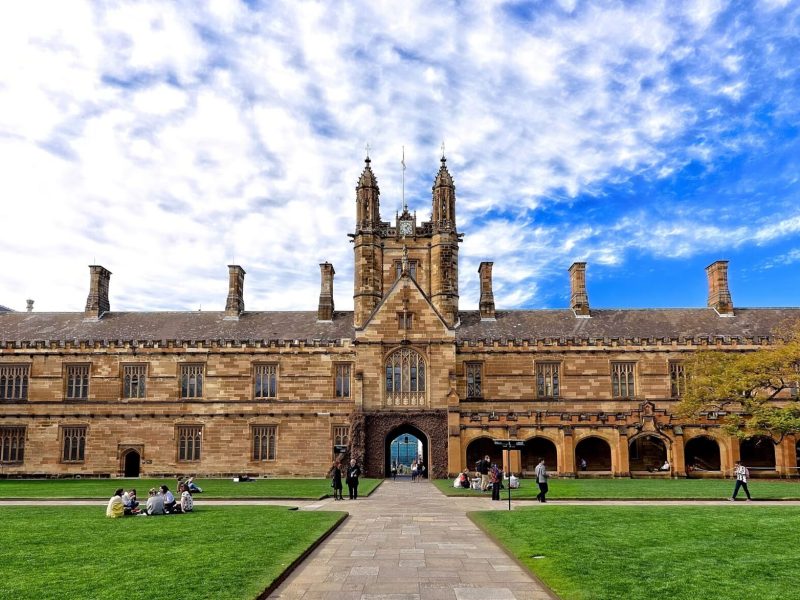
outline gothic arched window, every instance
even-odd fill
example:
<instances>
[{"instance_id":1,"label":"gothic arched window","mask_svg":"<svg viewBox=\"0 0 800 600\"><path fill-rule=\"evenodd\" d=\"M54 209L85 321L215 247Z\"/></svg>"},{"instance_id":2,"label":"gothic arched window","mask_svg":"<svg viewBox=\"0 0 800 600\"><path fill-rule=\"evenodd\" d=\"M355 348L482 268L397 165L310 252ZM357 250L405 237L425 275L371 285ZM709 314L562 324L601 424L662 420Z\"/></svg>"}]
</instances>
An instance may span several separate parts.
<instances>
[{"instance_id":1,"label":"gothic arched window","mask_svg":"<svg viewBox=\"0 0 800 600\"><path fill-rule=\"evenodd\" d=\"M411 349L403 348L393 352L386 360L385 373L386 404L390 406L412 406L425 404L425 383L426 375L424 359L419 353Z\"/></svg>"}]
</instances>

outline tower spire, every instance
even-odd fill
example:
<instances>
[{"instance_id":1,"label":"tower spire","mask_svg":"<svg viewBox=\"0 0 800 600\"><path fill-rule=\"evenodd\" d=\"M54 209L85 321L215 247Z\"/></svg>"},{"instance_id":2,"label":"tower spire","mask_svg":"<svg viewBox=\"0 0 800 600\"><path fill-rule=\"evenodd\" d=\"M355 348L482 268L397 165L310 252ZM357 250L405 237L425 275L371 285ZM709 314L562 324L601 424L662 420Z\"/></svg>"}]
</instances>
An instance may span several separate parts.
<instances>
[{"instance_id":1,"label":"tower spire","mask_svg":"<svg viewBox=\"0 0 800 600\"><path fill-rule=\"evenodd\" d=\"M402 157L401 161L402 169L402 195L403 213L407 213L407 205L405 200L404 191L404 179L406 167L404 157L404 146L402 146Z\"/></svg>"}]
</instances>

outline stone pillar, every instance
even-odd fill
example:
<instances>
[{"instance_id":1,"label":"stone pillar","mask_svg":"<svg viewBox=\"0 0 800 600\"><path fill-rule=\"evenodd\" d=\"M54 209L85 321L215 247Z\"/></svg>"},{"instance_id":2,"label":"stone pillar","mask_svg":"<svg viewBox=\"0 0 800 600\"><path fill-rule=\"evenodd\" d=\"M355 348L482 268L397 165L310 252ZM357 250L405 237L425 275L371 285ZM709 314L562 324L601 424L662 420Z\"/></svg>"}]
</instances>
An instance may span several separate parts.
<instances>
[{"instance_id":1,"label":"stone pillar","mask_svg":"<svg viewBox=\"0 0 800 600\"><path fill-rule=\"evenodd\" d=\"M626 427L621 427L617 429L616 452L612 452L612 459L616 456L616 464L612 464L612 472L615 477L630 477L629 454L629 443Z\"/></svg>"},{"instance_id":2,"label":"stone pillar","mask_svg":"<svg viewBox=\"0 0 800 600\"><path fill-rule=\"evenodd\" d=\"M725 476L731 476L736 461L740 460L740 440L730 435L727 439L727 447L725 452L721 447L721 468Z\"/></svg>"},{"instance_id":3,"label":"stone pillar","mask_svg":"<svg viewBox=\"0 0 800 600\"><path fill-rule=\"evenodd\" d=\"M570 306L574 313L578 317L589 317L590 313L587 289L586 288L586 262L574 262L569 269L571 294Z\"/></svg>"},{"instance_id":4,"label":"stone pillar","mask_svg":"<svg viewBox=\"0 0 800 600\"><path fill-rule=\"evenodd\" d=\"M459 404L459 397L455 390L451 389L448 395L448 412L447 416L448 432L448 475L453 477L466 467L462 462L462 451Z\"/></svg>"},{"instance_id":5,"label":"stone pillar","mask_svg":"<svg viewBox=\"0 0 800 600\"><path fill-rule=\"evenodd\" d=\"M90 265L90 290L87 299L84 316L85 319L94 320L100 319L104 313L110 311L109 294L110 277L112 273L103 267L98 265Z\"/></svg>"},{"instance_id":6,"label":"stone pillar","mask_svg":"<svg viewBox=\"0 0 800 600\"><path fill-rule=\"evenodd\" d=\"M685 459L684 444L684 440L682 428L679 429L680 433L676 432L674 427L673 431L672 446L672 455L670 458L670 463L672 467L672 473L674 477L686 477Z\"/></svg>"},{"instance_id":7,"label":"stone pillar","mask_svg":"<svg viewBox=\"0 0 800 600\"><path fill-rule=\"evenodd\" d=\"M706 272L708 280L708 307L715 309L720 316L734 316L734 309L728 283L728 261L721 260L713 263L706 268Z\"/></svg>"},{"instance_id":8,"label":"stone pillar","mask_svg":"<svg viewBox=\"0 0 800 600\"><path fill-rule=\"evenodd\" d=\"M788 439L784 438L781 442L775 446L776 470L781 477L788 476L793 470L789 468L795 462L795 458L790 459L789 454L789 449ZM794 455L794 445L791 449Z\"/></svg>"},{"instance_id":9,"label":"stone pillar","mask_svg":"<svg viewBox=\"0 0 800 600\"><path fill-rule=\"evenodd\" d=\"M238 320L244 309L243 290L245 271L240 265L228 265L229 271L229 289L226 302L225 315L224 319L229 320Z\"/></svg>"},{"instance_id":10,"label":"stone pillar","mask_svg":"<svg viewBox=\"0 0 800 600\"><path fill-rule=\"evenodd\" d=\"M566 477L576 477L575 454L575 443L573 435L573 431L571 427L567 426L561 430L561 451L559 455L558 471L561 476Z\"/></svg>"}]
</instances>

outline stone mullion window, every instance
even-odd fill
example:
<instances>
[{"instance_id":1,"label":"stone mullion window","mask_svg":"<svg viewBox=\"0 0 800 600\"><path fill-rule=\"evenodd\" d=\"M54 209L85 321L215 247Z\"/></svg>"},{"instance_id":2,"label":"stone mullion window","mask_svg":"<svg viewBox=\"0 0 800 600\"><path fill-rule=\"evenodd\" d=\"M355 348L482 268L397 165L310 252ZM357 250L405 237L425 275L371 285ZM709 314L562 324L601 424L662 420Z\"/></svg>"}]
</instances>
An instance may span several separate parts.
<instances>
[{"instance_id":1,"label":"stone mullion window","mask_svg":"<svg viewBox=\"0 0 800 600\"><path fill-rule=\"evenodd\" d=\"M349 426L344 425L342 426L333 426L333 441L335 446L344 446L349 445Z\"/></svg>"},{"instance_id":2,"label":"stone mullion window","mask_svg":"<svg viewBox=\"0 0 800 600\"><path fill-rule=\"evenodd\" d=\"M351 364L338 364L336 367L335 396L338 398L349 398L351 394L350 386Z\"/></svg>"},{"instance_id":3,"label":"stone mullion window","mask_svg":"<svg viewBox=\"0 0 800 600\"><path fill-rule=\"evenodd\" d=\"M416 260L408 260L408 270L409 274L412 278L416 280L417 268L417 264L418 264ZM398 260L394 261L395 271L395 279L399 279L402 274L402 261Z\"/></svg>"},{"instance_id":4,"label":"stone mullion window","mask_svg":"<svg viewBox=\"0 0 800 600\"><path fill-rule=\"evenodd\" d=\"M277 430L277 426L252 426L253 453L253 461L271 461L276 460L276 450Z\"/></svg>"},{"instance_id":5,"label":"stone mullion window","mask_svg":"<svg viewBox=\"0 0 800 600\"><path fill-rule=\"evenodd\" d=\"M203 398L204 364L185 364L181 366L181 398L186 399Z\"/></svg>"},{"instance_id":6,"label":"stone mullion window","mask_svg":"<svg viewBox=\"0 0 800 600\"><path fill-rule=\"evenodd\" d=\"M612 395L616 398L631 398L635 396L634 381L634 375L635 363L621 363L612 363L612 370L611 374L612 382Z\"/></svg>"},{"instance_id":7,"label":"stone mullion window","mask_svg":"<svg viewBox=\"0 0 800 600\"><path fill-rule=\"evenodd\" d=\"M146 365L125 365L123 368L123 398L144 398L146 394L146 381L147 369Z\"/></svg>"},{"instance_id":8,"label":"stone mullion window","mask_svg":"<svg viewBox=\"0 0 800 600\"><path fill-rule=\"evenodd\" d=\"M85 458L85 451L87 426L68 426L62 428L62 462L84 462Z\"/></svg>"},{"instance_id":9,"label":"stone mullion window","mask_svg":"<svg viewBox=\"0 0 800 600\"><path fill-rule=\"evenodd\" d=\"M258 399L271 398L277 398L277 388L278 368L278 364L260 364L254 366L254 397Z\"/></svg>"},{"instance_id":10,"label":"stone mullion window","mask_svg":"<svg viewBox=\"0 0 800 600\"><path fill-rule=\"evenodd\" d=\"M178 461L193 462L200 461L201 457L202 439L203 426L178 426Z\"/></svg>"},{"instance_id":11,"label":"stone mullion window","mask_svg":"<svg viewBox=\"0 0 800 600\"><path fill-rule=\"evenodd\" d=\"M0 400L26 400L28 392L29 370L29 365L0 365Z\"/></svg>"},{"instance_id":12,"label":"stone mullion window","mask_svg":"<svg viewBox=\"0 0 800 600\"><path fill-rule=\"evenodd\" d=\"M476 363L466 363L466 391L467 398L482 398L482 374L483 364L478 362Z\"/></svg>"},{"instance_id":13,"label":"stone mullion window","mask_svg":"<svg viewBox=\"0 0 800 600\"><path fill-rule=\"evenodd\" d=\"M24 459L24 451L26 432L26 427L19 427L14 426L10 427L0 427L0 463L7 464L22 463Z\"/></svg>"},{"instance_id":14,"label":"stone mullion window","mask_svg":"<svg viewBox=\"0 0 800 600\"><path fill-rule=\"evenodd\" d=\"M684 364L680 362L672 362L669 364L670 374L670 393L672 398L677 398L682 397L686 389L686 376Z\"/></svg>"},{"instance_id":15,"label":"stone mullion window","mask_svg":"<svg viewBox=\"0 0 800 600\"><path fill-rule=\"evenodd\" d=\"M88 399L89 377L90 365L68 365L66 368L66 399L79 399L83 400Z\"/></svg>"},{"instance_id":16,"label":"stone mullion window","mask_svg":"<svg viewBox=\"0 0 800 600\"><path fill-rule=\"evenodd\" d=\"M385 384L386 404L392 406L417 406L425 404L425 384L426 374L424 360L421 355L412 349L406 348L394 351L387 359L385 366L386 379Z\"/></svg>"},{"instance_id":17,"label":"stone mullion window","mask_svg":"<svg viewBox=\"0 0 800 600\"><path fill-rule=\"evenodd\" d=\"M536 363L536 370L537 398L558 398L560 395L560 382L559 363Z\"/></svg>"}]
</instances>

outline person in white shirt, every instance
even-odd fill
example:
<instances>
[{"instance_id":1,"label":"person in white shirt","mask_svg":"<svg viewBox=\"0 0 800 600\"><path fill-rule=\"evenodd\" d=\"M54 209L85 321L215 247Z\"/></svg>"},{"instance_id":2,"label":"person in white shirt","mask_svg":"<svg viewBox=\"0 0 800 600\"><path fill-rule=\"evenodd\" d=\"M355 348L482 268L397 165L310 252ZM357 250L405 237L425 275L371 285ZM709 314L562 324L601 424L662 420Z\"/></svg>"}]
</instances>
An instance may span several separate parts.
<instances>
[{"instance_id":1,"label":"person in white shirt","mask_svg":"<svg viewBox=\"0 0 800 600\"><path fill-rule=\"evenodd\" d=\"M735 464L734 473L736 480L734 491L730 501L735 501L740 488L743 488L747 497L747 501L751 501L751 496L748 489L747 483L749 476L749 471L740 461L736 461Z\"/></svg>"},{"instance_id":2,"label":"person in white shirt","mask_svg":"<svg viewBox=\"0 0 800 600\"><path fill-rule=\"evenodd\" d=\"M511 489L515 489L519 488L519 478L512 474L511 474L509 478L509 486Z\"/></svg>"},{"instance_id":3,"label":"person in white shirt","mask_svg":"<svg viewBox=\"0 0 800 600\"><path fill-rule=\"evenodd\" d=\"M660 468L660 471L670 471L670 464L666 459L664 463Z\"/></svg>"}]
</instances>

